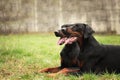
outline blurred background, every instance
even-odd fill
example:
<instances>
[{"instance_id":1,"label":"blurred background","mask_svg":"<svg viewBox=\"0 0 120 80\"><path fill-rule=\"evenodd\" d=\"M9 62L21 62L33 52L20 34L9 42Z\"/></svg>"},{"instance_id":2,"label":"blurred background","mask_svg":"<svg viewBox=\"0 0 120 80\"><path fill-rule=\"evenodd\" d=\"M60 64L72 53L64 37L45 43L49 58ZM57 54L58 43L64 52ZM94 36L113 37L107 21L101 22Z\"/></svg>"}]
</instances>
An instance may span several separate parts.
<instances>
[{"instance_id":1,"label":"blurred background","mask_svg":"<svg viewBox=\"0 0 120 80\"><path fill-rule=\"evenodd\" d=\"M52 32L57 29L61 27L60 26L64 24L75 23L84 23L88 24L98 33L107 33L120 34L120 0L0 0L0 34L20 33L33 33Z\"/></svg>"}]
</instances>

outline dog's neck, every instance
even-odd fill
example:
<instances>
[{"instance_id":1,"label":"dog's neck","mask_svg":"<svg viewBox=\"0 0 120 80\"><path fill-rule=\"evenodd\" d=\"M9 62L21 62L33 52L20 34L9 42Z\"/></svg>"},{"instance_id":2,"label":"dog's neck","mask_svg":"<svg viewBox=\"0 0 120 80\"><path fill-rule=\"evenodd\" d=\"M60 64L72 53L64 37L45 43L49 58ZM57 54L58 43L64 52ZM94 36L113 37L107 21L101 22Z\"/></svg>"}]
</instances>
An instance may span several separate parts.
<instances>
[{"instance_id":1,"label":"dog's neck","mask_svg":"<svg viewBox=\"0 0 120 80\"><path fill-rule=\"evenodd\" d=\"M88 36L90 37L85 39L86 38L79 38L78 41L79 46L81 50L82 51L86 49L84 48L88 48L93 47L93 48L99 46L99 44L95 38L91 35L92 36Z\"/></svg>"},{"instance_id":2,"label":"dog's neck","mask_svg":"<svg viewBox=\"0 0 120 80\"><path fill-rule=\"evenodd\" d=\"M81 51L83 48L84 41L84 37L80 37L82 38L78 38L77 42L80 48Z\"/></svg>"},{"instance_id":3,"label":"dog's neck","mask_svg":"<svg viewBox=\"0 0 120 80\"><path fill-rule=\"evenodd\" d=\"M94 38L95 37L91 35L86 41L85 39L86 43L85 41L84 44L89 45L95 47L99 45L98 41Z\"/></svg>"}]
</instances>

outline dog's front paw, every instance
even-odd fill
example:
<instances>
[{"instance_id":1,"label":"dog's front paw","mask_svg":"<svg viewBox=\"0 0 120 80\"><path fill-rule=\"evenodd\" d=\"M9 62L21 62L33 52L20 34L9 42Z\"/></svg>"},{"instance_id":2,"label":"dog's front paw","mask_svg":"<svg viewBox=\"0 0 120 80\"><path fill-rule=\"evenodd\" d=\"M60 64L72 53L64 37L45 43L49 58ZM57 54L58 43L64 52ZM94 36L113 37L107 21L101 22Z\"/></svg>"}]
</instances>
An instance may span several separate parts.
<instances>
[{"instance_id":1,"label":"dog's front paw","mask_svg":"<svg viewBox=\"0 0 120 80\"><path fill-rule=\"evenodd\" d=\"M47 69L43 69L37 72L44 73L42 72L48 73L49 72L49 68L45 68Z\"/></svg>"}]
</instances>

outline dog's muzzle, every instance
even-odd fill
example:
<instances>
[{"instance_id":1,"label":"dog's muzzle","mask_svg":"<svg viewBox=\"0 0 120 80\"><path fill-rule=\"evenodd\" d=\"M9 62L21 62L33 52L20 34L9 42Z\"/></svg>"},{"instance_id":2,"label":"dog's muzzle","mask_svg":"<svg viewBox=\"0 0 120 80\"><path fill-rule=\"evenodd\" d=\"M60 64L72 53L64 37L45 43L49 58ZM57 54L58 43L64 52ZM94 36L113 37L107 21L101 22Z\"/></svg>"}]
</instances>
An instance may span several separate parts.
<instances>
[{"instance_id":1,"label":"dog's muzzle","mask_svg":"<svg viewBox=\"0 0 120 80\"><path fill-rule=\"evenodd\" d=\"M62 28L62 29L54 32L56 37L62 37L69 36L68 32L67 34L67 29L66 28Z\"/></svg>"},{"instance_id":2,"label":"dog's muzzle","mask_svg":"<svg viewBox=\"0 0 120 80\"><path fill-rule=\"evenodd\" d=\"M66 28L62 28L62 29L54 32L56 37L60 37L59 41L58 39L58 44L61 45L65 43L66 44L71 44L76 41L77 41L77 37L70 36L70 34L68 33Z\"/></svg>"}]
</instances>

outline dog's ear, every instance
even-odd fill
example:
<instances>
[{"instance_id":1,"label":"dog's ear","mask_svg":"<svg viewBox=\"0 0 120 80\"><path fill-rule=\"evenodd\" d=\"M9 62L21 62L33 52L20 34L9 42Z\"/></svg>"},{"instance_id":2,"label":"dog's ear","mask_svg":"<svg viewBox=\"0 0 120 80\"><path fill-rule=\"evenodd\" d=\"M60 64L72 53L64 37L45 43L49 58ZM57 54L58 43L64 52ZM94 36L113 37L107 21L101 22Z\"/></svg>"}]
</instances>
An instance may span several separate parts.
<instances>
[{"instance_id":1,"label":"dog's ear","mask_svg":"<svg viewBox=\"0 0 120 80\"><path fill-rule=\"evenodd\" d=\"M84 24L84 38L88 38L95 32L91 27L86 24Z\"/></svg>"}]
</instances>

